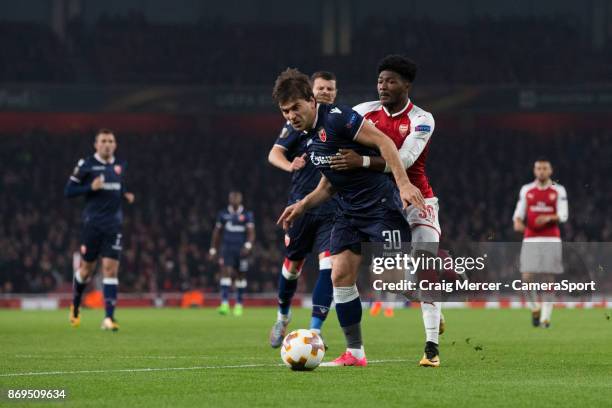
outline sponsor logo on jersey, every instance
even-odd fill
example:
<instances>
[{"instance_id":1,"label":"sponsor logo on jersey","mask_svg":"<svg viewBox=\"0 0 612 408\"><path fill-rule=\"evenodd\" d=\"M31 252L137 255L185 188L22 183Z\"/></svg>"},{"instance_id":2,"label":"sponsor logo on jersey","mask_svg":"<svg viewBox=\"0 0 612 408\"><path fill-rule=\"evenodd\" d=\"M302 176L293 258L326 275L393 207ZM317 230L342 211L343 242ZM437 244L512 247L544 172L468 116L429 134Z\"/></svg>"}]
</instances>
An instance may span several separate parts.
<instances>
[{"instance_id":1,"label":"sponsor logo on jersey","mask_svg":"<svg viewBox=\"0 0 612 408\"><path fill-rule=\"evenodd\" d=\"M330 165L331 164L331 160L333 156L317 156L313 151L310 155L310 161L316 166L326 165Z\"/></svg>"},{"instance_id":2,"label":"sponsor logo on jersey","mask_svg":"<svg viewBox=\"0 0 612 408\"><path fill-rule=\"evenodd\" d=\"M121 190L121 183L103 183L102 188L103 190L116 191Z\"/></svg>"},{"instance_id":3,"label":"sponsor logo on jersey","mask_svg":"<svg viewBox=\"0 0 612 408\"><path fill-rule=\"evenodd\" d=\"M229 232L241 232L239 233L245 232L246 228L244 225L235 225L230 221L225 224L225 230Z\"/></svg>"},{"instance_id":4,"label":"sponsor logo on jersey","mask_svg":"<svg viewBox=\"0 0 612 408\"><path fill-rule=\"evenodd\" d=\"M409 127L408 124L400 124L399 127L399 131L402 136L405 137L408 132Z\"/></svg>"},{"instance_id":5,"label":"sponsor logo on jersey","mask_svg":"<svg viewBox=\"0 0 612 408\"><path fill-rule=\"evenodd\" d=\"M327 136L324 128L321 128L318 132L319 138L322 142L326 142L327 138Z\"/></svg>"},{"instance_id":6,"label":"sponsor logo on jersey","mask_svg":"<svg viewBox=\"0 0 612 408\"><path fill-rule=\"evenodd\" d=\"M418 132L429 132L431 131L431 127L428 125L418 125L415 127L415 131Z\"/></svg>"},{"instance_id":7,"label":"sponsor logo on jersey","mask_svg":"<svg viewBox=\"0 0 612 408\"><path fill-rule=\"evenodd\" d=\"M121 175L122 171L122 167L119 165L115 165L114 168L114 170L117 175Z\"/></svg>"}]
</instances>

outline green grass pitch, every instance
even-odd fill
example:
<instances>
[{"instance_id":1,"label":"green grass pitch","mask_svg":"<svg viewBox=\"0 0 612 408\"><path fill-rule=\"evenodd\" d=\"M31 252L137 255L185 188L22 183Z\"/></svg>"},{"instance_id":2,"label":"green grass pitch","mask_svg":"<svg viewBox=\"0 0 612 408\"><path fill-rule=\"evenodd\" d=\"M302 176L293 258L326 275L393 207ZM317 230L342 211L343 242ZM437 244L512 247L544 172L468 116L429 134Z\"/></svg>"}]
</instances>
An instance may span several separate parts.
<instances>
[{"instance_id":1,"label":"green grass pitch","mask_svg":"<svg viewBox=\"0 0 612 408\"><path fill-rule=\"evenodd\" d=\"M610 310L554 310L552 327L548 330L532 328L526 310L446 310L447 330L440 342L442 367L434 369L417 367L424 341L419 309L398 310L395 318L371 317L364 312L364 340L370 365L365 368L341 368L321 367L312 372L293 372L281 365L279 351L268 347L267 334L275 316L274 309L246 309L244 317L220 316L210 309L192 310L160 309L118 309L121 331L116 333L100 331L102 311L84 310L81 327L75 330L67 324L67 311L0 311L0 387L5 395L7 389L68 389L68 398L62 402L30 402L29 406L190 407L282 406L403 407L445 406L460 407L587 407L612 406L612 323ZM323 329L330 347L325 362L343 352L343 338L333 311ZM309 310L294 310L292 329L306 328L309 321ZM4 394L0 400L0 406L15 407L28 405L8 400Z\"/></svg>"}]
</instances>

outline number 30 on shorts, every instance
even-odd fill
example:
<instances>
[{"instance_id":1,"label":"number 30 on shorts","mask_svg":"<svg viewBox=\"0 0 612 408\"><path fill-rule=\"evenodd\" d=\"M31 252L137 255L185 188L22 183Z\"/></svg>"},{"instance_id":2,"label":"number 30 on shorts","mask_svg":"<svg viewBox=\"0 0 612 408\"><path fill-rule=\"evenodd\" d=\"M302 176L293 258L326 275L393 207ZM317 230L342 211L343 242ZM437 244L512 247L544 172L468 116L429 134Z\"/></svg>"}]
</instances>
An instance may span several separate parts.
<instances>
[{"instance_id":1,"label":"number 30 on shorts","mask_svg":"<svg viewBox=\"0 0 612 408\"><path fill-rule=\"evenodd\" d=\"M385 250L398 249L402 248L401 238L401 234L400 230L385 230L381 232L385 242L384 247Z\"/></svg>"}]
</instances>

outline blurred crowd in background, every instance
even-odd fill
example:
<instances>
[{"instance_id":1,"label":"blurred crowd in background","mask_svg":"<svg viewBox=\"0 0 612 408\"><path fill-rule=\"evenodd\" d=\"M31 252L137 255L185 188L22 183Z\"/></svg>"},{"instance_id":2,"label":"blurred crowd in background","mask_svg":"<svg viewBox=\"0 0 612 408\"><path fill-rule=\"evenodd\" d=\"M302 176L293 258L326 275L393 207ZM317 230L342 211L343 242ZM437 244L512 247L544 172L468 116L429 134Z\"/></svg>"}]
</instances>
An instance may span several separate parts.
<instances>
[{"instance_id":1,"label":"blurred crowd in background","mask_svg":"<svg viewBox=\"0 0 612 408\"><path fill-rule=\"evenodd\" d=\"M270 83L278 72L289 65L299 67L305 72L312 72L323 66L330 70L343 73L342 84L362 84L374 76L373 69L382 55L400 50L416 60L422 69L418 82L424 84L564 84L608 81L612 75L612 44L605 43L598 49L593 48L587 30L579 29L577 20L568 16L549 17L535 16L474 17L468 24L432 20L426 17L368 17L353 27L349 54L325 56L320 48L322 32L317 25L296 24L289 21L274 23L227 23L222 20L204 21L194 24L169 24L149 22L142 13L135 11L121 16L102 15L95 24L87 26L76 18L66 25L66 38L61 41L48 26L32 22L0 22L0 61L11 61L11 64L0 64L0 78L6 81L27 82L129 84L148 83L238 85Z\"/></svg>"},{"instance_id":2,"label":"blurred crowd in background","mask_svg":"<svg viewBox=\"0 0 612 408\"><path fill-rule=\"evenodd\" d=\"M118 132L118 155L128 161L127 176L128 189L137 195L134 205L125 204L124 247L120 276L122 291L147 292L176 291L194 288L216 290L218 266L207 258L216 212L227 204L227 194L231 188L242 190L246 207L254 211L257 237L249 279L249 291L254 292L273 292L283 256L283 233L274 223L284 206L290 175L267 164L267 154L275 136L186 134L128 135ZM612 132L585 134L565 133L543 136L504 131L466 133L441 129L433 135L427 172L439 201L443 241L518 241L521 237L512 231L512 215L521 185L532 181L532 160L543 154L550 158L555 170L554 178L567 188L571 216L563 228L563 239L569 241L612 241L612 219L606 214L607 203L612 202L612 193L605 181L612 172ZM78 249L82 199L65 199L62 190L79 158L93 153L91 134L57 136L35 133L0 136L0 293L44 292L68 289L72 275L72 255ZM306 271L302 290L308 290L317 274Z\"/></svg>"}]
</instances>

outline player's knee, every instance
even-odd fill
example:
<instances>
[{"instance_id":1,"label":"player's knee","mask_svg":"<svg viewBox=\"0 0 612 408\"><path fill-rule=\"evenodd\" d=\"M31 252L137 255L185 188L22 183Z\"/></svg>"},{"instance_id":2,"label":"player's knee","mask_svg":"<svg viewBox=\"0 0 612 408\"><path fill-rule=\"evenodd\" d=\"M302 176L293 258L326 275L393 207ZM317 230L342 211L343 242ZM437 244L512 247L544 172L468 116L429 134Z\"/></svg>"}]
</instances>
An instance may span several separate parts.
<instances>
[{"instance_id":1,"label":"player's knee","mask_svg":"<svg viewBox=\"0 0 612 408\"><path fill-rule=\"evenodd\" d=\"M113 278L117 277L118 273L118 262L116 261L109 261L107 262L103 262L102 266L103 276Z\"/></svg>"},{"instance_id":2,"label":"player's knee","mask_svg":"<svg viewBox=\"0 0 612 408\"><path fill-rule=\"evenodd\" d=\"M282 269L282 274L285 279L289 280L293 280L298 279L302 271L303 263L304 265L304 260L297 261L293 261L285 258Z\"/></svg>"}]
</instances>

